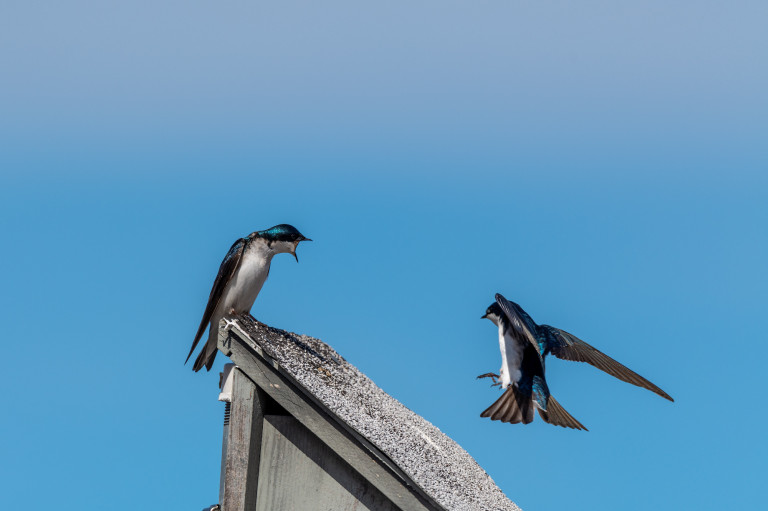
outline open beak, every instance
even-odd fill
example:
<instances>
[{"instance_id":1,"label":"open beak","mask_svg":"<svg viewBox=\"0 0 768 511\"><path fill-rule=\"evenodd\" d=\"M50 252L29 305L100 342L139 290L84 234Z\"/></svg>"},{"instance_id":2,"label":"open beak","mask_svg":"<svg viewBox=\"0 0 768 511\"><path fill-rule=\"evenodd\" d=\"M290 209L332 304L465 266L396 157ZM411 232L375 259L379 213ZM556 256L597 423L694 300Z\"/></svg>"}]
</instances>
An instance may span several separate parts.
<instances>
[{"instance_id":1,"label":"open beak","mask_svg":"<svg viewBox=\"0 0 768 511\"><path fill-rule=\"evenodd\" d=\"M292 252L291 252L294 256L298 264L298 259L296 251L298 244L302 241L313 241L310 239L302 236L302 238L297 240L294 245L294 248Z\"/></svg>"}]
</instances>

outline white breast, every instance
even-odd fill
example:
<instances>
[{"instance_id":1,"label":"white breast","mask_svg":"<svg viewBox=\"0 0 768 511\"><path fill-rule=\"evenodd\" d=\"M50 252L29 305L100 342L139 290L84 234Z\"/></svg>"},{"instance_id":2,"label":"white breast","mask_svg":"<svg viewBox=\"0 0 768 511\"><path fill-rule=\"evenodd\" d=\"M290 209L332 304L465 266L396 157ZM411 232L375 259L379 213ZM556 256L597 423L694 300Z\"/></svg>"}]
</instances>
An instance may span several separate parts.
<instances>
[{"instance_id":1,"label":"white breast","mask_svg":"<svg viewBox=\"0 0 768 511\"><path fill-rule=\"evenodd\" d=\"M511 382L519 382L521 375L521 366L523 354L523 346L515 339L511 336L508 331L505 335L503 323L499 323L499 339L502 362L502 366L500 370L500 374L502 382L502 388L506 388Z\"/></svg>"},{"instance_id":2,"label":"white breast","mask_svg":"<svg viewBox=\"0 0 768 511\"><path fill-rule=\"evenodd\" d=\"M234 309L236 313L244 313L250 311L268 275L271 261L271 255L258 250L249 249L243 256L238 269L223 294L219 309L222 314L228 314L230 310Z\"/></svg>"}]
</instances>

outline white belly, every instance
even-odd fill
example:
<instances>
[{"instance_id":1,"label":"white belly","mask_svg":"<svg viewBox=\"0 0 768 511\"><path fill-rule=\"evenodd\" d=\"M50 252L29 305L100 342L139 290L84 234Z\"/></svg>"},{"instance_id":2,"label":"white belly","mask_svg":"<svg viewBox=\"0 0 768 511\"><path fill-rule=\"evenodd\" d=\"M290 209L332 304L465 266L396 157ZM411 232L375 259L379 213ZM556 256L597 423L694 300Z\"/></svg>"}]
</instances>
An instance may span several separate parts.
<instances>
[{"instance_id":1,"label":"white belly","mask_svg":"<svg viewBox=\"0 0 768 511\"><path fill-rule=\"evenodd\" d=\"M244 255L239 267L229 284L224 291L218 310L223 315L227 315L233 308L236 313L244 313L250 311L269 273L270 259L261 254L250 251Z\"/></svg>"},{"instance_id":2,"label":"white belly","mask_svg":"<svg viewBox=\"0 0 768 511\"><path fill-rule=\"evenodd\" d=\"M502 388L506 388L511 382L519 382L521 375L521 366L523 354L523 348L518 341L513 338L508 332L505 336L502 324L499 327L499 339L502 362L502 366L500 370L500 375L502 382Z\"/></svg>"}]
</instances>

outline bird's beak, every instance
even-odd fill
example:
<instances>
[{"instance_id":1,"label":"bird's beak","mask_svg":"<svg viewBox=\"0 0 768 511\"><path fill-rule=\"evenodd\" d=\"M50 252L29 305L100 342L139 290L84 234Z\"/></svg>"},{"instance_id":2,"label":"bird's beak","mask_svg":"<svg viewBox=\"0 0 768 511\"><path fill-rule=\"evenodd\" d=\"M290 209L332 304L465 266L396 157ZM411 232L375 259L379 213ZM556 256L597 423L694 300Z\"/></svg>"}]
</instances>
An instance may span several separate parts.
<instances>
[{"instance_id":1,"label":"bird's beak","mask_svg":"<svg viewBox=\"0 0 768 511\"><path fill-rule=\"evenodd\" d=\"M481 315L481 319L486 319L487 317L487 313L482 316Z\"/></svg>"},{"instance_id":2,"label":"bird's beak","mask_svg":"<svg viewBox=\"0 0 768 511\"><path fill-rule=\"evenodd\" d=\"M298 258L296 253L296 249L298 245L301 241L312 241L311 239L307 238L302 235L301 239L299 239L295 242L293 251L291 252L294 256L298 264Z\"/></svg>"}]
</instances>

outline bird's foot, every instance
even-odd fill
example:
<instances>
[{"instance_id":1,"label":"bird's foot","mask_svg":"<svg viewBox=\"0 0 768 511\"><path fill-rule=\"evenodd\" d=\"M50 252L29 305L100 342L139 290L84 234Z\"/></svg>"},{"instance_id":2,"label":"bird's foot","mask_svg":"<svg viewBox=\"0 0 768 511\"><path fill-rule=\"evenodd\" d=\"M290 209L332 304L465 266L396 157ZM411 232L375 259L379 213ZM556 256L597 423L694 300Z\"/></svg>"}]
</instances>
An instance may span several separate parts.
<instances>
[{"instance_id":1,"label":"bird's foot","mask_svg":"<svg viewBox=\"0 0 768 511\"><path fill-rule=\"evenodd\" d=\"M224 331L229 331L234 326L239 326L236 319L232 320L226 319L228 318L223 318L225 322L224 329Z\"/></svg>"},{"instance_id":2,"label":"bird's foot","mask_svg":"<svg viewBox=\"0 0 768 511\"><path fill-rule=\"evenodd\" d=\"M494 383L490 386L497 386L501 385L501 382L497 380L500 378L498 374L492 373L486 373L478 376L477 375L477 379L486 378L490 377Z\"/></svg>"}]
</instances>

